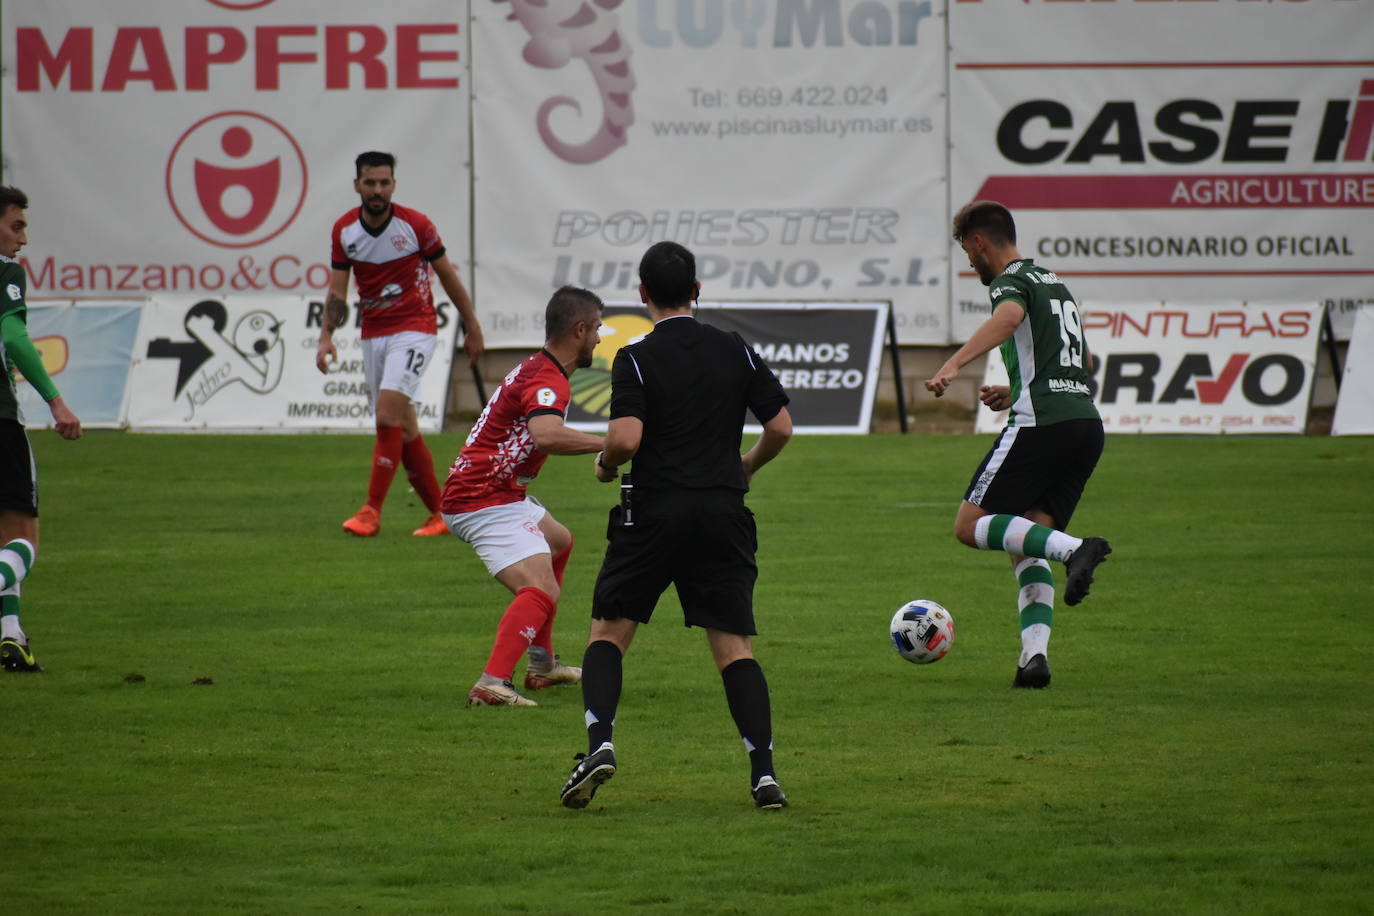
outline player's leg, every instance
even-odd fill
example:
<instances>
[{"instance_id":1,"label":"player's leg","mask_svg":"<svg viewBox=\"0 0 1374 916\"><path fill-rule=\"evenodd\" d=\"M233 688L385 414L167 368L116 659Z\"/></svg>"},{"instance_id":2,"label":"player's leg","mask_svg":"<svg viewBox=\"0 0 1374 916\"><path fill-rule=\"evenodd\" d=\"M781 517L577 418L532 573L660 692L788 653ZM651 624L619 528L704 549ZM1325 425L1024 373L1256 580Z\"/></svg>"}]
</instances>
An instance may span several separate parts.
<instances>
[{"instance_id":1,"label":"player's leg","mask_svg":"<svg viewBox=\"0 0 1374 916\"><path fill-rule=\"evenodd\" d=\"M1022 647L1012 687L1040 689L1048 686L1051 678L1047 655L1053 617L1054 593L1053 573L1046 559L1013 554L1010 558L1018 586L1018 610ZM1054 519L1047 513L1040 510L1031 510L1024 515L1039 525L1055 527Z\"/></svg>"},{"instance_id":2,"label":"player's leg","mask_svg":"<svg viewBox=\"0 0 1374 916\"><path fill-rule=\"evenodd\" d=\"M400 413L396 418L403 429L401 459L410 483L429 513L424 523L412 533L416 536L435 536L445 534L447 529L439 512L441 489L435 472L433 457L420 431L417 411L414 402L419 390L420 382L430 362L437 343L437 336L413 331L396 335L394 347L398 355L392 367L392 375L382 382L383 390L392 389L404 396L404 404L397 404Z\"/></svg>"},{"instance_id":3,"label":"player's leg","mask_svg":"<svg viewBox=\"0 0 1374 916\"><path fill-rule=\"evenodd\" d=\"M553 647L552 632L557 612L549 614L528 648L529 661L523 685L530 690L537 690L559 685L575 684L580 681L581 669L563 664ZM571 554L573 534L546 510L538 524L548 543L551 553L551 569L557 587L561 590L564 572Z\"/></svg>"},{"instance_id":4,"label":"player's leg","mask_svg":"<svg viewBox=\"0 0 1374 916\"><path fill-rule=\"evenodd\" d=\"M343 523L344 530L356 536L371 537L379 532L381 511L401 457L403 432L394 414L393 398L388 398L382 387L385 374L391 335L361 340L365 382L371 395L375 422L375 439L366 502L355 514ZM391 423L383 421L384 416L391 416Z\"/></svg>"},{"instance_id":5,"label":"player's leg","mask_svg":"<svg viewBox=\"0 0 1374 916\"><path fill-rule=\"evenodd\" d=\"M1035 505L1046 493L1067 480L1075 481L1079 494L1102 449L1099 421L1069 421L1049 427L1009 428L1003 432L974 475L955 521L955 537L970 547L1064 562L1069 572L1064 601L1074 606L1087 594L1094 570L1112 550L1105 539L1095 537L1080 539L1054 527L1040 524L1007 506ZM1069 513L1061 513L1056 506L1056 515L1067 519Z\"/></svg>"},{"instance_id":6,"label":"player's leg","mask_svg":"<svg viewBox=\"0 0 1374 916\"><path fill-rule=\"evenodd\" d=\"M42 672L42 668L31 652L28 639L20 624L20 586L37 558L39 540L38 503L35 466L25 430L18 422L0 420L0 667L11 672Z\"/></svg>"}]
</instances>

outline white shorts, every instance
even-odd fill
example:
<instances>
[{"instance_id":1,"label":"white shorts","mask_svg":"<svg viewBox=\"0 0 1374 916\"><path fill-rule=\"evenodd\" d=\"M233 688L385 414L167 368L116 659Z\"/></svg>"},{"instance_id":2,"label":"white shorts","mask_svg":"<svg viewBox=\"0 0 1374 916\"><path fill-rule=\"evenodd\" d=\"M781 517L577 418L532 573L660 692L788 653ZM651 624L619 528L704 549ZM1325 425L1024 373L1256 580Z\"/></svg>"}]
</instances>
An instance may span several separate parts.
<instances>
[{"instance_id":1,"label":"white shorts","mask_svg":"<svg viewBox=\"0 0 1374 916\"><path fill-rule=\"evenodd\" d=\"M365 379L375 407L377 394L383 389L398 391L413 401L420 381L437 345L437 335L414 331L406 331L391 335L361 340Z\"/></svg>"},{"instance_id":2,"label":"white shorts","mask_svg":"<svg viewBox=\"0 0 1374 916\"><path fill-rule=\"evenodd\" d=\"M457 537L473 546L479 557L493 576L507 567L528 557L552 551L538 524L546 514L546 510L531 496L522 501L484 508L470 512L443 515L445 523Z\"/></svg>"}]
</instances>

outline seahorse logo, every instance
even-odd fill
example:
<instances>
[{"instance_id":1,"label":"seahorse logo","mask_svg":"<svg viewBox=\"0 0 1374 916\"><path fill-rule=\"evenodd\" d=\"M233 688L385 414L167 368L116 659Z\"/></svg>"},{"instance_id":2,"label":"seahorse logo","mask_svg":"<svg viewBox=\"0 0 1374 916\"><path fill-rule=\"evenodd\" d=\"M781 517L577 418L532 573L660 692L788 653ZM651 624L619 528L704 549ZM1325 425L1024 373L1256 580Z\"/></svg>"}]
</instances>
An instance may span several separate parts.
<instances>
[{"instance_id":1,"label":"seahorse logo","mask_svg":"<svg viewBox=\"0 0 1374 916\"><path fill-rule=\"evenodd\" d=\"M521 52L527 63L542 68L559 69L575 58L587 63L603 105L602 121L595 135L579 144L568 143L555 134L550 124L551 115L557 108L570 107L580 114L582 105L568 96L553 96L542 103L536 115L537 132L548 148L562 160L576 164L589 164L602 160L627 142L626 129L635 121L630 97L636 84L628 61L632 50L618 30L618 17L611 13L623 0L510 0L513 10L508 18L517 20L531 37Z\"/></svg>"}]
</instances>

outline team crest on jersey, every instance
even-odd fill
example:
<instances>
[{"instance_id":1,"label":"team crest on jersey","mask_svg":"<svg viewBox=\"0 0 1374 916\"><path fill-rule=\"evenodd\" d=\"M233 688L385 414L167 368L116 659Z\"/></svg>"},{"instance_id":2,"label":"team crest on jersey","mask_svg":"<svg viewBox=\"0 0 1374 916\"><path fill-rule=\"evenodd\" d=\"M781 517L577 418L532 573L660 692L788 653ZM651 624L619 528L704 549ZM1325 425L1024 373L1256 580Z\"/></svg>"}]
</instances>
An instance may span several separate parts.
<instances>
[{"instance_id":1,"label":"team crest on jersey","mask_svg":"<svg viewBox=\"0 0 1374 916\"><path fill-rule=\"evenodd\" d=\"M397 234L392 236L391 239L393 246L398 252L405 252L409 246L409 240L402 235Z\"/></svg>"},{"instance_id":2,"label":"team crest on jersey","mask_svg":"<svg viewBox=\"0 0 1374 916\"><path fill-rule=\"evenodd\" d=\"M555 404L557 400L557 396L555 392L552 388L545 387L540 389L536 395L537 402L542 406L551 406Z\"/></svg>"},{"instance_id":3,"label":"team crest on jersey","mask_svg":"<svg viewBox=\"0 0 1374 916\"><path fill-rule=\"evenodd\" d=\"M6 291L9 297L13 301L18 301L22 299L22 292L17 284L7 284Z\"/></svg>"}]
</instances>

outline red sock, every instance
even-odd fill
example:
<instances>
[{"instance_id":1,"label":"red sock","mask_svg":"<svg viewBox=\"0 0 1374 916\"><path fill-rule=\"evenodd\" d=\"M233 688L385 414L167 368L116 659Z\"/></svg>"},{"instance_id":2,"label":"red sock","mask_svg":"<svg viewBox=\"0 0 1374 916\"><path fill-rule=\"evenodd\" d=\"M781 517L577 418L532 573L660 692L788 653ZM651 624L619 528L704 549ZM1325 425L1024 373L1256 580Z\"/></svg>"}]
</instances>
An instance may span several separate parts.
<instances>
[{"instance_id":1,"label":"red sock","mask_svg":"<svg viewBox=\"0 0 1374 916\"><path fill-rule=\"evenodd\" d=\"M555 603L543 590L533 587L526 587L519 590L505 612L499 624L495 644L484 670L484 674L511 681L516 663L527 650L536 635L547 619L552 617L556 609Z\"/></svg>"},{"instance_id":2,"label":"red sock","mask_svg":"<svg viewBox=\"0 0 1374 916\"><path fill-rule=\"evenodd\" d=\"M533 641L533 645L540 647L546 651L552 656L553 652L551 635L557 610L556 605L554 609L549 615ZM564 573L571 554L573 545L570 541L568 546L561 552L552 558L552 567L556 582L561 586L563 582Z\"/></svg>"},{"instance_id":3,"label":"red sock","mask_svg":"<svg viewBox=\"0 0 1374 916\"><path fill-rule=\"evenodd\" d=\"M397 468L400 463L402 452L403 431L401 427L377 427L372 470L369 485L367 504L380 512Z\"/></svg>"},{"instance_id":4,"label":"red sock","mask_svg":"<svg viewBox=\"0 0 1374 916\"><path fill-rule=\"evenodd\" d=\"M410 441L403 443L402 458L409 481L431 514L439 512L440 491L435 472L432 455L420 434Z\"/></svg>"}]
</instances>

